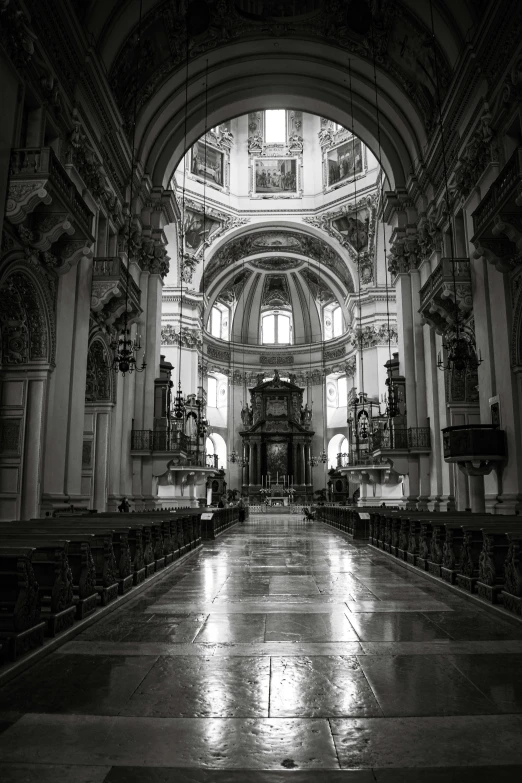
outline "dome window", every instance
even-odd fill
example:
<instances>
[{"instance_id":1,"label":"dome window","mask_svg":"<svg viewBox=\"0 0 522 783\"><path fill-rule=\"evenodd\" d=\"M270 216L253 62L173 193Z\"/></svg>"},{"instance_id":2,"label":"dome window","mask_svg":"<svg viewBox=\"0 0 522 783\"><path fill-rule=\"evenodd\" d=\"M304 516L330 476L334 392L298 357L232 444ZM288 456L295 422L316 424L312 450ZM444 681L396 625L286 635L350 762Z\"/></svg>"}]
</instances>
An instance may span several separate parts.
<instances>
[{"instance_id":1,"label":"dome window","mask_svg":"<svg viewBox=\"0 0 522 783\"><path fill-rule=\"evenodd\" d=\"M292 321L290 313L282 313L278 311L264 313L261 320L261 340L262 344L274 344L287 345L292 343Z\"/></svg>"}]
</instances>

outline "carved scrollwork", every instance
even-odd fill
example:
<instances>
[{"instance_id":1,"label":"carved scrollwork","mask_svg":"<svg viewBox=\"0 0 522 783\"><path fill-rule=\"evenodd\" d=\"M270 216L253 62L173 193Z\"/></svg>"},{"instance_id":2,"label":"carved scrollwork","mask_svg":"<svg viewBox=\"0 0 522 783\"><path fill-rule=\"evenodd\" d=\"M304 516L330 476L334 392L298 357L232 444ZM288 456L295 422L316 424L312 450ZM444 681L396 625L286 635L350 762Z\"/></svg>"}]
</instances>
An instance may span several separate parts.
<instances>
[{"instance_id":1,"label":"carved scrollwork","mask_svg":"<svg viewBox=\"0 0 522 783\"><path fill-rule=\"evenodd\" d=\"M95 339L91 344L88 351L85 400L90 403L107 402L113 402L112 380L107 350L103 342L99 339Z\"/></svg>"}]
</instances>

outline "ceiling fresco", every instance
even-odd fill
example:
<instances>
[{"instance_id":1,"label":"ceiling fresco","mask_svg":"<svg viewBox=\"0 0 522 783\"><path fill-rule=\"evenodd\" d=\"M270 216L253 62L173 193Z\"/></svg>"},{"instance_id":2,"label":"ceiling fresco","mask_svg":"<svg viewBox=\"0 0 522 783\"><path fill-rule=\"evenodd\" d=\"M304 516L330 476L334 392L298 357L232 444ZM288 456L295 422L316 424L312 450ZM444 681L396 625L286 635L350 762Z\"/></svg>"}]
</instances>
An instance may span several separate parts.
<instances>
[{"instance_id":1,"label":"ceiling fresco","mask_svg":"<svg viewBox=\"0 0 522 783\"><path fill-rule=\"evenodd\" d=\"M317 238L306 234L293 231L271 231L267 230L237 237L226 243L209 261L206 272L206 284L210 285L217 275L231 265L251 256L269 250L280 250L287 254L298 254L324 265L339 278L347 292L354 292L354 284L350 271L342 257L325 242Z\"/></svg>"}]
</instances>

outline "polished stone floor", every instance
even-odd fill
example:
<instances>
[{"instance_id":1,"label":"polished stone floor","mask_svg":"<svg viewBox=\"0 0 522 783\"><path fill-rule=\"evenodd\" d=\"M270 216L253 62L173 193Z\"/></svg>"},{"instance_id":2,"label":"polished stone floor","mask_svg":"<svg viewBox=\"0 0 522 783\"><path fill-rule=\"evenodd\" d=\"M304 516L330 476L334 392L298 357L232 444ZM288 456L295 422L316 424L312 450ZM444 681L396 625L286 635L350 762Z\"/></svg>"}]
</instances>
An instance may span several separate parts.
<instances>
[{"instance_id":1,"label":"polished stone floor","mask_svg":"<svg viewBox=\"0 0 522 783\"><path fill-rule=\"evenodd\" d=\"M449 781L468 783L522 779L522 625L495 615L405 568L363 543L354 542L332 529L294 516L253 516L246 525L233 528L151 584L149 588L0 689L0 780L4 783L34 782L95 783L311 783Z\"/></svg>"}]
</instances>

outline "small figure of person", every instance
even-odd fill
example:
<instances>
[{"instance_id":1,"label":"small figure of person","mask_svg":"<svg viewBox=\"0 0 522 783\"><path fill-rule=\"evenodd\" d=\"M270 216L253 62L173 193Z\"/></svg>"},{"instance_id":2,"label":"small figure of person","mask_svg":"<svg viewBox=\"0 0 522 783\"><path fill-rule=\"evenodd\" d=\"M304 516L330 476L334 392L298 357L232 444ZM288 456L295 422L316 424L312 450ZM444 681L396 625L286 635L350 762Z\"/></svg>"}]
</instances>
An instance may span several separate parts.
<instances>
[{"instance_id":1,"label":"small figure of person","mask_svg":"<svg viewBox=\"0 0 522 783\"><path fill-rule=\"evenodd\" d=\"M121 503L118 507L118 511L121 513L128 513L130 510L130 505L126 497L124 497Z\"/></svg>"},{"instance_id":2,"label":"small figure of person","mask_svg":"<svg viewBox=\"0 0 522 783\"><path fill-rule=\"evenodd\" d=\"M238 520L240 524L243 524L245 520L245 505L242 497L241 497L238 503Z\"/></svg>"}]
</instances>

